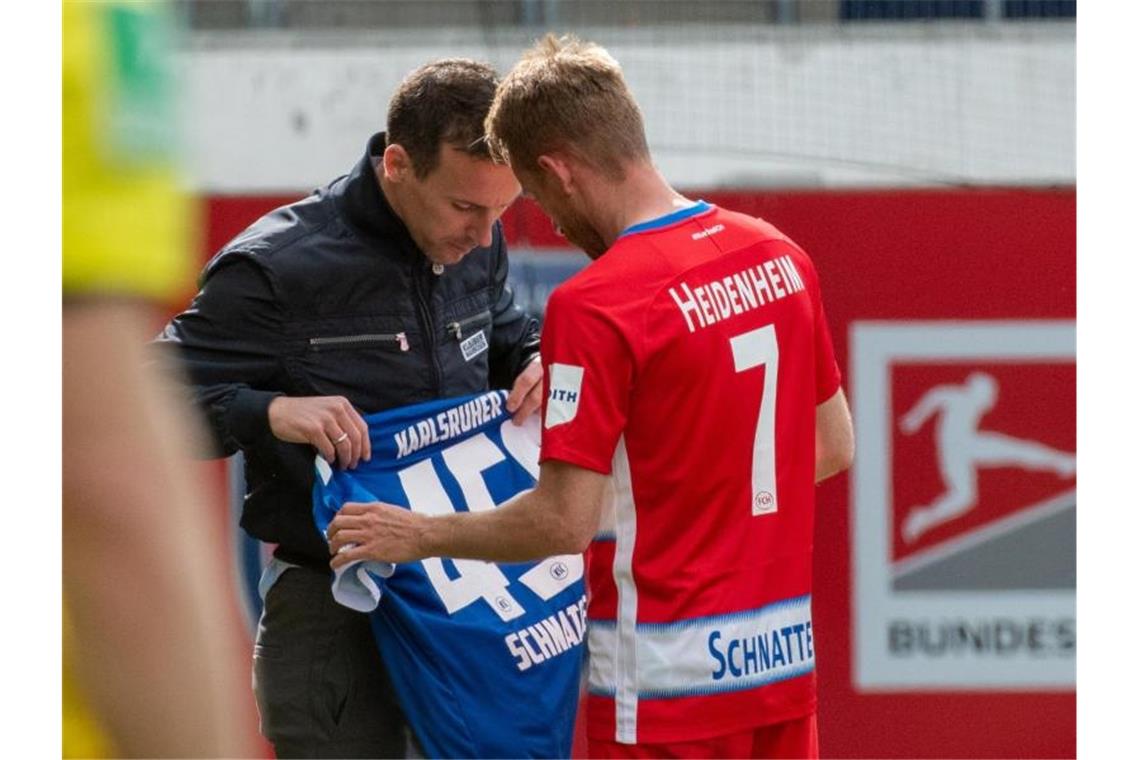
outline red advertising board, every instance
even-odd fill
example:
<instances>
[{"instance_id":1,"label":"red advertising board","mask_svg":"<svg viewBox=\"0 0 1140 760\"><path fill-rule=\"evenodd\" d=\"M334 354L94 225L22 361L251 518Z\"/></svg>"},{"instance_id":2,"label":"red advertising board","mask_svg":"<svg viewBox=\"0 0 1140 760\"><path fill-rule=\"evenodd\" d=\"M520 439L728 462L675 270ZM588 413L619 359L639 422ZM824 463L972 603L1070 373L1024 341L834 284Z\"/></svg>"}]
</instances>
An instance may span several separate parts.
<instances>
[{"instance_id":1,"label":"red advertising board","mask_svg":"<svg viewBox=\"0 0 1140 760\"><path fill-rule=\"evenodd\" d=\"M1075 414L1076 206L1073 188L809 192L692 192L688 194L767 219L804 247L816 262L856 428L856 467L818 488L814 606L822 752L829 757L1074 757L1076 752L1075 655ZM207 249L213 251L262 212L293 198L220 197L207 199ZM535 206L523 200L503 220L515 249L566 247Z\"/></svg>"}]
</instances>

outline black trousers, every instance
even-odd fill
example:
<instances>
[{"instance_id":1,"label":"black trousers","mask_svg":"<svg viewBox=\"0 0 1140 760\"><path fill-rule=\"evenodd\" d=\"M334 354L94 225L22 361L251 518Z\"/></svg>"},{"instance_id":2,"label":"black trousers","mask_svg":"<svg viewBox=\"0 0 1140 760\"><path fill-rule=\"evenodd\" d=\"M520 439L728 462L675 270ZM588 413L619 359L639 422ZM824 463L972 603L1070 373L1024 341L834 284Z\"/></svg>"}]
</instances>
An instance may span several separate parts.
<instances>
[{"instance_id":1,"label":"black trousers","mask_svg":"<svg viewBox=\"0 0 1140 760\"><path fill-rule=\"evenodd\" d=\"M261 732L272 743L278 758L404 758L407 752L406 723L381 660L367 614L355 612L336 603L330 591L330 574L306 568L289 568L267 593L254 650L253 686L261 718Z\"/></svg>"}]
</instances>

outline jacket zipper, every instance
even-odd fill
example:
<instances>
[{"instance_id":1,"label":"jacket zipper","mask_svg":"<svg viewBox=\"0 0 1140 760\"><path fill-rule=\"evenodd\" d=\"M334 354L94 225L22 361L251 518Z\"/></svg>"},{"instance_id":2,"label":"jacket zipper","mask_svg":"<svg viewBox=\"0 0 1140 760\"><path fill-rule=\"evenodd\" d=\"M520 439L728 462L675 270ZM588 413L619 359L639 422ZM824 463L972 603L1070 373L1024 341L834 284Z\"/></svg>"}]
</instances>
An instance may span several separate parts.
<instances>
[{"instance_id":1,"label":"jacket zipper","mask_svg":"<svg viewBox=\"0 0 1140 760\"><path fill-rule=\"evenodd\" d=\"M401 352L407 352L410 348L405 331L394 334L366 334L338 337L311 338L308 343L315 348L323 346L339 346L380 341L385 342L395 342Z\"/></svg>"},{"instance_id":2,"label":"jacket zipper","mask_svg":"<svg viewBox=\"0 0 1140 760\"><path fill-rule=\"evenodd\" d=\"M491 314L490 310L487 310L467 318L449 323L445 328L452 333L457 340L461 340L463 336L462 331L464 327L472 323L486 320Z\"/></svg>"},{"instance_id":3,"label":"jacket zipper","mask_svg":"<svg viewBox=\"0 0 1140 760\"><path fill-rule=\"evenodd\" d=\"M442 371L436 353L434 327L428 300L424 293L424 275L430 265L425 256L421 263L418 272L413 272L414 290L425 330L424 334L429 367L435 395L440 395L442 386Z\"/></svg>"}]
</instances>

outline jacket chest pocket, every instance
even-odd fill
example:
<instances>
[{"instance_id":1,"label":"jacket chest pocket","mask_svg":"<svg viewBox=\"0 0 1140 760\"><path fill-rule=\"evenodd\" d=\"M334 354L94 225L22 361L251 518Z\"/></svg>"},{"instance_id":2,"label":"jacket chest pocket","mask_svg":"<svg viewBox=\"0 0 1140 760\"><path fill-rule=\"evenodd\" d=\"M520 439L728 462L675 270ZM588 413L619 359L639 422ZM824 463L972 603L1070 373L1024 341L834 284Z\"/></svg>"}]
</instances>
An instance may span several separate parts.
<instances>
[{"instance_id":1,"label":"jacket chest pocket","mask_svg":"<svg viewBox=\"0 0 1140 760\"><path fill-rule=\"evenodd\" d=\"M447 322L445 326L447 335L446 343L457 345L463 361L470 362L488 351L490 346L490 331L492 320L491 311L488 309Z\"/></svg>"},{"instance_id":2,"label":"jacket chest pocket","mask_svg":"<svg viewBox=\"0 0 1140 760\"><path fill-rule=\"evenodd\" d=\"M411 332L344 328L304 339L307 349L295 361L298 379L307 395L344 395L352 404L366 413L419 400L430 390L430 374L427 355L419 348L421 337Z\"/></svg>"},{"instance_id":3,"label":"jacket chest pocket","mask_svg":"<svg viewBox=\"0 0 1140 760\"><path fill-rule=\"evenodd\" d=\"M402 331L395 333L364 333L352 335L321 337L313 337L308 340L310 350L316 352L351 349L374 348L385 348L406 353L410 348L407 333Z\"/></svg>"}]
</instances>

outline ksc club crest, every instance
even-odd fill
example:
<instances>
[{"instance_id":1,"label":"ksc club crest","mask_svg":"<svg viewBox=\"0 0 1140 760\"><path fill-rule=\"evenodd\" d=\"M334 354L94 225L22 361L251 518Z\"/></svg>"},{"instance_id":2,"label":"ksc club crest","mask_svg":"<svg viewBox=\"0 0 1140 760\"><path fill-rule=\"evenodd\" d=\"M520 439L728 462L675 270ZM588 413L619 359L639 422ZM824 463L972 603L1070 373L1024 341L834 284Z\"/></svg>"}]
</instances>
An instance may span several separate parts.
<instances>
[{"instance_id":1,"label":"ksc club crest","mask_svg":"<svg viewBox=\"0 0 1140 760\"><path fill-rule=\"evenodd\" d=\"M852 381L857 453L853 478L854 682L862 691L1074 688L1075 684L1075 543L1076 411L1075 328L1072 321L862 322L852 326Z\"/></svg>"}]
</instances>

